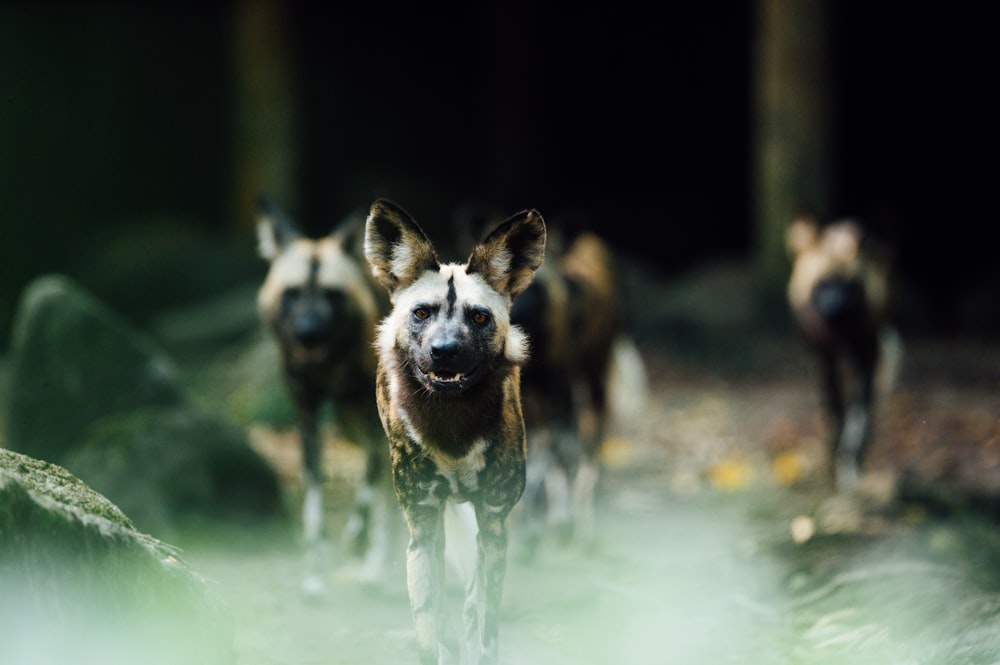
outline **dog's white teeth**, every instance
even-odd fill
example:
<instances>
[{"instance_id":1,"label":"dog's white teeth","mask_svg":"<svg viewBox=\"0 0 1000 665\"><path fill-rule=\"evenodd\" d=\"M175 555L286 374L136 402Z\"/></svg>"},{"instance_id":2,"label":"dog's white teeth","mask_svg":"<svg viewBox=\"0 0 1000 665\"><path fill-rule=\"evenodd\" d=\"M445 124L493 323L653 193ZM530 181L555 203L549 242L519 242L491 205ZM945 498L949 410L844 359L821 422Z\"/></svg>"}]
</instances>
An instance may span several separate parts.
<instances>
[{"instance_id":1,"label":"dog's white teeth","mask_svg":"<svg viewBox=\"0 0 1000 665\"><path fill-rule=\"evenodd\" d=\"M434 372L430 372L429 377L433 380L437 382L446 383L455 383L460 382L463 377L463 374L458 374L442 375Z\"/></svg>"}]
</instances>

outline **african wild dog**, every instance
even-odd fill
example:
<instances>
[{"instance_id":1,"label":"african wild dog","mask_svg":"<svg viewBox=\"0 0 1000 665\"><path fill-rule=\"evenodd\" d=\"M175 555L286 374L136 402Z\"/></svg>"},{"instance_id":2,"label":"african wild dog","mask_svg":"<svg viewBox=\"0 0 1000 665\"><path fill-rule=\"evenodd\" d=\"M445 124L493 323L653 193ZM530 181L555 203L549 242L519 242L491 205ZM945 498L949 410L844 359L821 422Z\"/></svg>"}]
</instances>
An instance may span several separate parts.
<instances>
[{"instance_id":1,"label":"african wild dog","mask_svg":"<svg viewBox=\"0 0 1000 665\"><path fill-rule=\"evenodd\" d=\"M600 471L599 451L606 434L609 415L609 376L617 344L624 334L624 300L613 253L598 235L588 230L557 236L550 227L546 258L530 286L514 303L511 320L528 333L532 347L531 358L522 371L522 392L529 445L528 484L523 504L526 521L526 553L530 558L542 534L543 524L547 523L564 542L572 536L585 546L594 545L596 487Z\"/></svg>"},{"instance_id":2,"label":"african wild dog","mask_svg":"<svg viewBox=\"0 0 1000 665\"><path fill-rule=\"evenodd\" d=\"M887 247L852 218L822 225L811 215L799 215L786 228L786 245L793 265L787 287L787 297L801 333L819 360L821 369L821 387L825 410L830 420L830 470L837 490L847 492L856 488L871 437L873 412L877 388L877 374L880 369L888 376L895 372L899 349L898 338L889 321L891 298L891 256ZM845 377L853 382L849 394L844 388Z\"/></svg>"},{"instance_id":3,"label":"african wild dog","mask_svg":"<svg viewBox=\"0 0 1000 665\"><path fill-rule=\"evenodd\" d=\"M506 571L510 513L525 490L526 444L520 397L520 368L528 357L527 338L510 320L511 302L528 287L545 254L545 224L537 211L527 210L510 217L473 249L466 263L441 263L432 244L409 214L390 201L376 200L371 207L366 226L365 252L375 277L388 290L394 307L378 329L378 354L377 403L391 450L393 482L410 531L407 559L407 582L422 665L430 665L468 653L459 661L497 665L500 606ZM471 502L478 528L476 568L468 586L464 612L465 638L457 645L446 608L443 515L450 502Z\"/></svg>"},{"instance_id":4,"label":"african wild dog","mask_svg":"<svg viewBox=\"0 0 1000 665\"><path fill-rule=\"evenodd\" d=\"M302 511L303 532L311 568L303 587L313 593L323 589L324 525L322 447L320 433L320 406L331 402L339 435L363 447L366 457L365 479L357 491L356 505L344 533L355 553L364 555L362 575L365 582L376 582L382 573L395 506L389 478L388 453L374 400L376 360L373 348L377 321L389 309L385 293L368 274L362 251L363 218L359 213L322 238L307 237L285 213L265 197L260 197L258 211L259 253L270 262L269 272L258 294L258 313L280 347L285 382L296 411L302 451L305 492Z\"/></svg>"}]
</instances>

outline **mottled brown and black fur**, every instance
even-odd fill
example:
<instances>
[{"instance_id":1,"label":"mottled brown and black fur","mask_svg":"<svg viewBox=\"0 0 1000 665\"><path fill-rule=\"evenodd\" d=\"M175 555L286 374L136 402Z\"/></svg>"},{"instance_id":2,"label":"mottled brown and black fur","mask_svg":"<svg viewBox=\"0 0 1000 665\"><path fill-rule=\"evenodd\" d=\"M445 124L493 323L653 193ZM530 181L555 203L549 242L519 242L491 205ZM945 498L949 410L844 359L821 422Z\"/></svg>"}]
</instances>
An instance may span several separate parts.
<instances>
[{"instance_id":1,"label":"mottled brown and black fur","mask_svg":"<svg viewBox=\"0 0 1000 665\"><path fill-rule=\"evenodd\" d=\"M609 415L609 377L617 342L625 332L624 298L612 249L595 233L587 230L555 234L550 229L546 260L530 286L514 305L511 319L528 333L533 351L522 375L522 392L529 443L528 486L524 500L527 552L529 556L548 525L563 540L573 536L584 545L591 545L595 536L595 493L600 470L599 451L607 431Z\"/></svg>"},{"instance_id":2,"label":"mottled brown and black fur","mask_svg":"<svg viewBox=\"0 0 1000 665\"><path fill-rule=\"evenodd\" d=\"M510 514L525 488L526 446L520 395L520 371L529 353L524 333L509 321L513 300L526 289L543 260L546 234L542 216L530 209L510 217L473 249L466 263L441 263L430 241L409 214L390 201L379 200L372 204L367 222L365 249L373 274L389 293L394 307L378 329L377 403L390 448L394 486L411 534L407 554L407 583L422 665L456 662L498 665L499 608L506 574ZM476 568L468 586L464 612L465 639L455 639L445 600L445 511L455 502L472 505L478 529Z\"/></svg>"},{"instance_id":3,"label":"mottled brown and black fur","mask_svg":"<svg viewBox=\"0 0 1000 665\"><path fill-rule=\"evenodd\" d=\"M877 380L880 368L886 377L894 373L900 346L890 320L892 297L892 249L868 231L857 220L845 219L822 225L812 215L802 214L786 228L786 245L793 264L787 288L787 297L799 329L820 363L823 405L830 422L830 468L836 488L841 491L854 491L871 441L874 407L879 386Z\"/></svg>"},{"instance_id":4,"label":"mottled brown and black fur","mask_svg":"<svg viewBox=\"0 0 1000 665\"><path fill-rule=\"evenodd\" d=\"M365 555L362 575L366 582L376 582L382 573L395 506L390 487L387 452L374 399L376 360L373 347L378 320L389 308L384 291L371 279L362 251L364 217L360 214L350 218L322 238L307 237L291 218L265 197L260 197L258 215L259 252L271 265L258 294L258 314L280 348L284 380L296 411L302 449L305 492L302 515L304 537L312 568L304 584L310 592L323 589L324 528L322 447L319 428L321 405L330 402L339 436L360 445L366 453L365 479L357 491L357 501L345 534L355 552Z\"/></svg>"}]
</instances>

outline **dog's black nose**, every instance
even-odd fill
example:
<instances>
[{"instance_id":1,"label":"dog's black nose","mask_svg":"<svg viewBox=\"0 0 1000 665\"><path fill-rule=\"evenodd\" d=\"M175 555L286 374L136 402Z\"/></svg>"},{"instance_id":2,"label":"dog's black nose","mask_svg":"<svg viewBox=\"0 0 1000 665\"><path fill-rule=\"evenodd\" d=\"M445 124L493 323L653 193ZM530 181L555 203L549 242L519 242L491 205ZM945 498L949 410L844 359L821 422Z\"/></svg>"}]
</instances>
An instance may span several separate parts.
<instances>
[{"instance_id":1,"label":"dog's black nose","mask_svg":"<svg viewBox=\"0 0 1000 665\"><path fill-rule=\"evenodd\" d=\"M447 360L455 357L459 350L460 346L457 339L452 337L437 339L431 344L430 351L431 358L436 361L443 360Z\"/></svg>"},{"instance_id":2,"label":"dog's black nose","mask_svg":"<svg viewBox=\"0 0 1000 665\"><path fill-rule=\"evenodd\" d=\"M325 334L325 328L322 321L319 317L311 316L307 316L299 319L295 322L293 331L298 342L305 346L316 346L322 342Z\"/></svg>"}]
</instances>

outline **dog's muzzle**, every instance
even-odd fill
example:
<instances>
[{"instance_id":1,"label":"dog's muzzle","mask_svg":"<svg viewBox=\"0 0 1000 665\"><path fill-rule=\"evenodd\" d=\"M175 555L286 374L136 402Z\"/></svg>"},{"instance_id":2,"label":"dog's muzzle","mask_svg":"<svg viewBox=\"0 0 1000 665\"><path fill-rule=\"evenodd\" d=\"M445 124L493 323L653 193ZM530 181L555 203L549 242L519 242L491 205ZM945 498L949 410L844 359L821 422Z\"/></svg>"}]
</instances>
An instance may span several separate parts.
<instances>
[{"instance_id":1,"label":"dog's muzzle","mask_svg":"<svg viewBox=\"0 0 1000 665\"><path fill-rule=\"evenodd\" d=\"M460 343L453 339L443 339L430 344L426 357L414 363L418 377L426 388L436 391L460 391L473 384L479 375L481 366L472 355Z\"/></svg>"}]
</instances>

